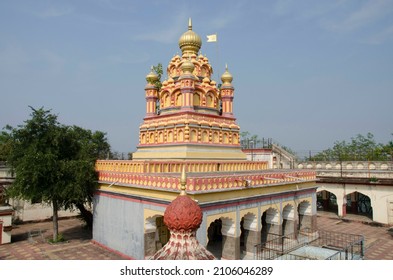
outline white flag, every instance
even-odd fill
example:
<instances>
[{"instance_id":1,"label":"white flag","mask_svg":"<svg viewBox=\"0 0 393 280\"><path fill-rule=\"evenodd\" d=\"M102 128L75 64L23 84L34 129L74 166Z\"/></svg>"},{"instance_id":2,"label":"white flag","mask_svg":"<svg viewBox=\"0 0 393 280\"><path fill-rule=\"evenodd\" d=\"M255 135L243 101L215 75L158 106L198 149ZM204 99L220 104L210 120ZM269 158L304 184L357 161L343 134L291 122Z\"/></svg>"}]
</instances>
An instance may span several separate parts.
<instances>
[{"instance_id":1,"label":"white flag","mask_svg":"<svg viewBox=\"0 0 393 280\"><path fill-rule=\"evenodd\" d=\"M207 42L217 42L217 34L213 34L211 35L207 35Z\"/></svg>"}]
</instances>

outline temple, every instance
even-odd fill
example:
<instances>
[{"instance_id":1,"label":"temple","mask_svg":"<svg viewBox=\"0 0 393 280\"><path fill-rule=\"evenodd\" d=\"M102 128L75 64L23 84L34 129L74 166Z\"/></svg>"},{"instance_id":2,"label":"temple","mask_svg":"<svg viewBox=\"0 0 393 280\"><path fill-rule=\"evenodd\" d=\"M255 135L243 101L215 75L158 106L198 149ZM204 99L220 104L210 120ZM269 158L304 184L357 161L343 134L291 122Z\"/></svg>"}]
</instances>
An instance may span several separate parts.
<instances>
[{"instance_id":1,"label":"temple","mask_svg":"<svg viewBox=\"0 0 393 280\"><path fill-rule=\"evenodd\" d=\"M201 37L193 31L190 19L188 30L179 38L179 46L182 52L182 56L176 55L171 59L167 68L168 79L164 80L160 89L157 85L158 77L153 71L146 76L147 84L145 88L146 104L146 114L139 133L139 144L137 150L133 155L133 159L166 160L246 160L246 155L240 150L239 132L240 128L237 124L233 112L234 89L231 82L233 78L227 69L221 78L222 84L219 89L216 81L212 80L213 70L209 62L208 58L198 53L202 45Z\"/></svg>"},{"instance_id":2,"label":"temple","mask_svg":"<svg viewBox=\"0 0 393 280\"><path fill-rule=\"evenodd\" d=\"M94 214L93 237L94 242L133 259L159 258L171 235L163 214L170 203L176 199L183 185L189 199L197 202L201 210L202 220L194 235L199 246L204 246L218 259L250 259L257 245L267 240L269 236L293 233L306 229L311 232L316 230L316 178L314 170L269 169L266 161L248 161L241 150L239 138L240 130L233 113L234 89L232 84L233 78L227 67L218 85L212 78L213 70L207 57L199 54L202 44L201 36L194 32L190 19L187 31L179 38L179 45L182 55L175 55L170 61L167 68L167 79L161 83L153 70L147 74L145 90L146 112L139 130L139 143L132 159L119 161L101 160L95 164L99 177L99 187L94 198ZM184 167L188 175L185 185L181 182L180 174Z\"/></svg>"}]
</instances>

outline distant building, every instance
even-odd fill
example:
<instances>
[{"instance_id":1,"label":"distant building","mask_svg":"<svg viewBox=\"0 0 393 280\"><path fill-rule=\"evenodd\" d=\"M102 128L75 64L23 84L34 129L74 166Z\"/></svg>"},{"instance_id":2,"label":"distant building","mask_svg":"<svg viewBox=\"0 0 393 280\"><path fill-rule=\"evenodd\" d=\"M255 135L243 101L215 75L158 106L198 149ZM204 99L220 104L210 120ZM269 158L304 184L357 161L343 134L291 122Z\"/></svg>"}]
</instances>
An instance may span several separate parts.
<instances>
[{"instance_id":1,"label":"distant building","mask_svg":"<svg viewBox=\"0 0 393 280\"><path fill-rule=\"evenodd\" d=\"M252 161L267 161L269 169L292 169L296 168L296 163L297 161L296 156L276 144L271 143L271 144L265 147L254 146L248 145L250 146L243 146L242 150L247 156L247 160Z\"/></svg>"},{"instance_id":2,"label":"distant building","mask_svg":"<svg viewBox=\"0 0 393 280\"><path fill-rule=\"evenodd\" d=\"M10 243L11 241L12 221L13 209L8 203L6 199L5 193L6 187L10 184L9 177L9 173L2 162L0 162L0 245L6 243Z\"/></svg>"},{"instance_id":3,"label":"distant building","mask_svg":"<svg viewBox=\"0 0 393 280\"><path fill-rule=\"evenodd\" d=\"M213 70L207 57L199 53L202 43L201 37L193 31L190 19L187 31L180 37L179 44L182 54L173 56L167 67L168 78L162 82L162 88L157 87L158 76L152 71L146 76L145 97L146 114L139 130L139 144L131 160L110 161L106 160L97 161L96 168L99 174L99 188L94 197L94 214L93 237L94 242L134 259L152 258L169 240L169 231L163 220L165 209L177 197L180 190L180 172L184 166L188 176L186 184L187 195L198 203L202 211L202 221L196 233L196 239L219 259L239 259L253 256L255 245L266 241L268 235L296 234L300 229L316 230L316 179L314 171L269 169L269 160L247 160L247 154L242 152L239 135L240 130L233 113L234 88L232 84L233 77L227 68L221 77L222 85L212 79Z\"/></svg>"},{"instance_id":4,"label":"distant building","mask_svg":"<svg viewBox=\"0 0 393 280\"><path fill-rule=\"evenodd\" d=\"M6 199L5 196L3 198L4 202L11 207L13 213L12 216L12 222L24 222L51 219L53 214L52 206L50 205L44 204L40 201L35 202L18 199ZM2 189L5 194L5 189L12 184L15 178L11 173L8 167L7 168L4 162L0 162L0 198ZM77 211L67 211L61 210L58 212L59 218L74 216L76 216L80 213Z\"/></svg>"}]
</instances>

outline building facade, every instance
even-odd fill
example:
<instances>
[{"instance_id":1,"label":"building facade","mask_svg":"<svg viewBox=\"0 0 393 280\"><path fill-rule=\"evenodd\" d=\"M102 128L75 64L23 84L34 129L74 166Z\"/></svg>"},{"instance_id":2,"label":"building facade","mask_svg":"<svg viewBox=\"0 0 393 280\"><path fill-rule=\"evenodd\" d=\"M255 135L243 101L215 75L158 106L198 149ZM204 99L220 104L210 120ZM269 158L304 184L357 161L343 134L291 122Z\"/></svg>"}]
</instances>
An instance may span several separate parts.
<instances>
[{"instance_id":1,"label":"building facade","mask_svg":"<svg viewBox=\"0 0 393 280\"><path fill-rule=\"evenodd\" d=\"M93 241L133 259L146 259L152 256L165 245L169 238L169 232L163 220L164 211L171 201L176 198L180 190L180 172L184 166L188 176L186 184L187 194L200 205L203 215L202 222L196 233L197 241L221 259L241 259L253 254L254 246L266 240L268 234L286 234L296 232L300 229L316 230L316 188L314 171L293 170L279 171L269 169L267 161L248 161L246 154L242 152L239 139L240 130L233 112L234 88L232 84L233 78L227 69L221 77L222 85L212 79L212 68L207 57L198 53L203 43L200 36L192 30L191 19L187 31L179 38L179 46L183 55L175 55L168 64L167 71L168 77L159 88L157 75L152 71L146 76L145 96L146 100L146 114L140 127L138 147L131 161L98 161L96 165L100 185L94 199Z\"/></svg>"}]
</instances>

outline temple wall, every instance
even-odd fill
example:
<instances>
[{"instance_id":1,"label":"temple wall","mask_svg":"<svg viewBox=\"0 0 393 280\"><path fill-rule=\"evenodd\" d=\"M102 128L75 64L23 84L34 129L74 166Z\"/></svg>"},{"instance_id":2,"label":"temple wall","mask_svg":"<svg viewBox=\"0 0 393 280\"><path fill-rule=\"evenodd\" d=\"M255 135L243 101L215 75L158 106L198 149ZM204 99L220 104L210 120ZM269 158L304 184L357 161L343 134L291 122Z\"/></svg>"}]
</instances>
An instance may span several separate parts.
<instances>
[{"instance_id":1,"label":"temple wall","mask_svg":"<svg viewBox=\"0 0 393 280\"><path fill-rule=\"evenodd\" d=\"M129 200L122 199L119 197L113 196L95 195L93 203L95 206L94 211L93 240L104 246L136 259L143 259L144 255L144 235L143 204Z\"/></svg>"}]
</instances>

